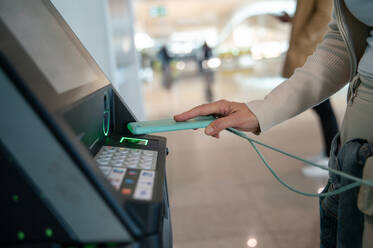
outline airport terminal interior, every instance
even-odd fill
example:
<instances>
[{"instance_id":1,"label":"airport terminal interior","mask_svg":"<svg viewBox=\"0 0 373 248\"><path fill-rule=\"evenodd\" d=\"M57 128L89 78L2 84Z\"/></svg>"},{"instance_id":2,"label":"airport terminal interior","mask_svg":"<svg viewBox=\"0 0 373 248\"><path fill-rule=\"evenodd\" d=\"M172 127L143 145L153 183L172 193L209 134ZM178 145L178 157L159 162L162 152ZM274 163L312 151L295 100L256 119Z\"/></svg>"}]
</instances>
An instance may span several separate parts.
<instances>
[{"instance_id":1,"label":"airport terminal interior","mask_svg":"<svg viewBox=\"0 0 373 248\"><path fill-rule=\"evenodd\" d=\"M276 17L286 13L293 16L296 5L295 0L118 0L51 0L52 4L91 55L109 80L136 120L144 121L170 118L195 106L223 99L240 102L261 99L284 80L281 73L289 43L291 24L280 22ZM157 133L153 135L166 137L169 154L165 158L169 206L171 217L173 248L198 248L255 247L260 248L319 247L319 199L307 197L291 192L276 180L247 141L224 130L218 139L204 135L203 129ZM306 159L319 156L323 150L322 133L317 115L310 109L298 116L259 135L247 134L252 138ZM304 163L259 146L264 155L279 176L290 185L305 192L318 193L325 187L327 180L326 173L306 173L304 169L308 167ZM330 99L340 126L346 106L346 96L347 88L343 88Z\"/></svg>"},{"instance_id":2,"label":"airport terminal interior","mask_svg":"<svg viewBox=\"0 0 373 248\"><path fill-rule=\"evenodd\" d=\"M248 142L224 131L219 139L208 137L203 134L203 130L165 133L161 135L167 137L170 151L167 161L167 168L174 237L174 246L178 248L221 247L282 247L319 247L319 224L318 199L298 195L285 188L271 175ZM201 25L202 33L205 25L215 27L216 22L228 19L242 7L248 7L253 13L263 11L261 15L248 16L242 23L234 28L227 41L215 50L222 63L215 72L214 82L209 86L202 74L190 75L196 70L190 62L175 62L175 79L169 89L162 86L161 74L155 74L153 81L144 83L144 97L148 119L167 118L209 101L207 88L211 87L213 101L221 99L243 102L264 97L272 89L285 79L280 77L285 54L281 44L288 42L290 27L286 24L281 24L265 12L265 8L275 8L267 11L280 14L286 4L294 4L293 1L217 1L191 1L183 2L171 1L135 1L135 13L142 18L135 20L142 29L152 33L164 32L173 36L182 28L187 29ZM282 124L258 136L249 135L253 138L304 158L309 158L320 154L323 145L318 117L311 109L299 116ZM279 175L289 184L308 192L316 192L324 187L327 180L326 176L306 176L302 173L303 163L261 147L264 154ZM331 101L340 124L346 105L346 88L332 97ZM165 25L154 26L146 12L159 4L169 11L170 15L155 21ZM179 35L194 38L195 34L186 32ZM223 55L219 53L219 49L224 50ZM277 2L282 2L277 6L273 7ZM267 51L269 55L261 55Z\"/></svg>"}]
</instances>

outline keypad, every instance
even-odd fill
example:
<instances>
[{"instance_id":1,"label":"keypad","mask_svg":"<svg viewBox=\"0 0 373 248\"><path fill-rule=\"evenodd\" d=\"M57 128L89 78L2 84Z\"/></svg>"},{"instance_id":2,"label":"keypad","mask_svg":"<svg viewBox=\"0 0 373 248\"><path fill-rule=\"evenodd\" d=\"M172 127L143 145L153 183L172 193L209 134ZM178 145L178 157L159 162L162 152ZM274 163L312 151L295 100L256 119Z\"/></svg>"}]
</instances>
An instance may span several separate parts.
<instances>
[{"instance_id":1,"label":"keypad","mask_svg":"<svg viewBox=\"0 0 373 248\"><path fill-rule=\"evenodd\" d=\"M105 166L118 167L140 169L151 170L155 170L157 158L157 151L143 150L139 149L127 148L104 146L99 152L96 157L97 163L101 166Z\"/></svg>"},{"instance_id":2,"label":"keypad","mask_svg":"<svg viewBox=\"0 0 373 248\"><path fill-rule=\"evenodd\" d=\"M155 172L153 171L147 171L143 170L140 175L134 195L134 198L137 199L146 200L150 200L152 196L153 187L155 175Z\"/></svg>"},{"instance_id":3,"label":"keypad","mask_svg":"<svg viewBox=\"0 0 373 248\"><path fill-rule=\"evenodd\" d=\"M140 200L151 200L155 176L155 172L158 152L156 151L138 149L117 147L107 146L103 146L95 157L100 169L116 190L120 191L125 196Z\"/></svg>"}]
</instances>

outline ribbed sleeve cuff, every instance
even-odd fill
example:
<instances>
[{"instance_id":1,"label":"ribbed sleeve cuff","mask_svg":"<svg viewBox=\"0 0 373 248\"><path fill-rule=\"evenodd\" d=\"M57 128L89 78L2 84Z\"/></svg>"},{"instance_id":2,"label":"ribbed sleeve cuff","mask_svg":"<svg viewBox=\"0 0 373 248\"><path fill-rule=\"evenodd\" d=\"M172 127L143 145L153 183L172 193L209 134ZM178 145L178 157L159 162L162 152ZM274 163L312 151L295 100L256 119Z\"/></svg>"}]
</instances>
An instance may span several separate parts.
<instances>
[{"instance_id":1,"label":"ribbed sleeve cuff","mask_svg":"<svg viewBox=\"0 0 373 248\"><path fill-rule=\"evenodd\" d=\"M265 104L264 100L256 100L246 103L246 104L256 117L259 123L260 131L264 132L268 130L276 124L273 121L272 115L270 110L264 106Z\"/></svg>"}]
</instances>

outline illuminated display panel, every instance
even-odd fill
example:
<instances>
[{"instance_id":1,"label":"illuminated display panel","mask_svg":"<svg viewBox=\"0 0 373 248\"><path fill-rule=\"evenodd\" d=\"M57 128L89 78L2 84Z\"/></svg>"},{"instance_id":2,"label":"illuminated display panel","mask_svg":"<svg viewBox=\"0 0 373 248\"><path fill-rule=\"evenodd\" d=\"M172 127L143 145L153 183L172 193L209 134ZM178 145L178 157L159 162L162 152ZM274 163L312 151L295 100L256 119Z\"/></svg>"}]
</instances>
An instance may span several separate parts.
<instances>
[{"instance_id":1,"label":"illuminated display panel","mask_svg":"<svg viewBox=\"0 0 373 248\"><path fill-rule=\"evenodd\" d=\"M131 138L127 137L122 137L120 141L120 143L134 144L138 145L142 145L146 146L148 144L148 140L146 139Z\"/></svg>"}]
</instances>

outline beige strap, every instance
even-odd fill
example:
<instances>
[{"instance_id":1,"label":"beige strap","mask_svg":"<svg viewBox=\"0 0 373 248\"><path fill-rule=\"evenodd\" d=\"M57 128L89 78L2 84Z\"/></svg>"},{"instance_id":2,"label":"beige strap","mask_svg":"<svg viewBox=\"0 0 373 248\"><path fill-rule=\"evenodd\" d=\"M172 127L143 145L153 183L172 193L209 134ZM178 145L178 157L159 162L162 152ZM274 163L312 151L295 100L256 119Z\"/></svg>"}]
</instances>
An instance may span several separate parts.
<instances>
[{"instance_id":1,"label":"beige strap","mask_svg":"<svg viewBox=\"0 0 373 248\"><path fill-rule=\"evenodd\" d=\"M361 82L360 78L360 74L358 72L353 78L349 86L347 97L347 103L351 102L352 103L355 96L356 96L358 87L360 86Z\"/></svg>"}]
</instances>

